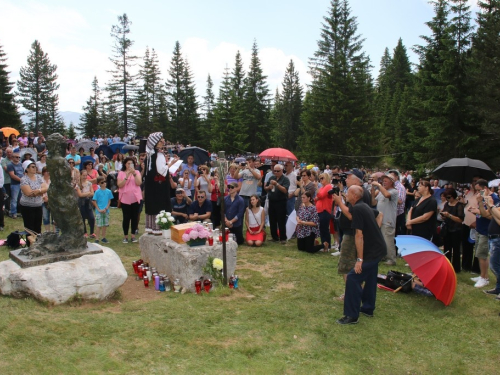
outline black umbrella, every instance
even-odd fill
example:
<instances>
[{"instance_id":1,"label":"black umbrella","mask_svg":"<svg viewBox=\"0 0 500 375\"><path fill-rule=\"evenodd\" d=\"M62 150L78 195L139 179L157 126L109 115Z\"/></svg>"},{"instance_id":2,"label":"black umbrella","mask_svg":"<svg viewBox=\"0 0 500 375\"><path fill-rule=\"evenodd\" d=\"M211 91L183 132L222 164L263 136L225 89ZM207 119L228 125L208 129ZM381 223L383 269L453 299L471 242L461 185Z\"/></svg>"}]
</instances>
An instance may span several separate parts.
<instances>
[{"instance_id":1,"label":"black umbrella","mask_svg":"<svg viewBox=\"0 0 500 375\"><path fill-rule=\"evenodd\" d=\"M210 160L210 158L207 151L201 148L197 147L188 147L180 151L178 155L184 162L185 163L187 163L187 160L188 156L194 156L194 161L196 165L207 164Z\"/></svg>"},{"instance_id":2,"label":"black umbrella","mask_svg":"<svg viewBox=\"0 0 500 375\"><path fill-rule=\"evenodd\" d=\"M471 181L473 177L478 176L488 181L498 178L497 177L494 172L490 169L488 165L479 160L467 158L453 158L442 164L431 173L443 180L461 183L466 183Z\"/></svg>"}]
</instances>

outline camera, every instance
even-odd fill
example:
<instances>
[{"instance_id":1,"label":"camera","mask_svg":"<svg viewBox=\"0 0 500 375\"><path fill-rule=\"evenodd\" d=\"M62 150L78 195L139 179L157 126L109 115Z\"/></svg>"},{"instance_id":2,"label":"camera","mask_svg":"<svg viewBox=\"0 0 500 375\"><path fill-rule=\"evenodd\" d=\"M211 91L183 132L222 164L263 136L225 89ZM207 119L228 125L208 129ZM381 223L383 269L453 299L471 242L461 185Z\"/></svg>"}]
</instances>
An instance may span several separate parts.
<instances>
[{"instance_id":1,"label":"camera","mask_svg":"<svg viewBox=\"0 0 500 375\"><path fill-rule=\"evenodd\" d=\"M340 173L338 174L333 174L332 177L331 184L333 185L337 185L341 182L344 186L347 176L345 173Z\"/></svg>"},{"instance_id":2,"label":"camera","mask_svg":"<svg viewBox=\"0 0 500 375\"><path fill-rule=\"evenodd\" d=\"M328 194L332 195L335 194L337 195L340 194L340 190L339 187L335 186L330 190L329 189Z\"/></svg>"},{"instance_id":3,"label":"camera","mask_svg":"<svg viewBox=\"0 0 500 375\"><path fill-rule=\"evenodd\" d=\"M297 175L296 177L298 182L299 181L301 180L301 175Z\"/></svg>"},{"instance_id":4,"label":"camera","mask_svg":"<svg viewBox=\"0 0 500 375\"><path fill-rule=\"evenodd\" d=\"M242 162L239 164L243 167L244 167L248 164L246 162Z\"/></svg>"},{"instance_id":5,"label":"camera","mask_svg":"<svg viewBox=\"0 0 500 375\"><path fill-rule=\"evenodd\" d=\"M198 168L198 174L203 174L204 170L202 168Z\"/></svg>"}]
</instances>

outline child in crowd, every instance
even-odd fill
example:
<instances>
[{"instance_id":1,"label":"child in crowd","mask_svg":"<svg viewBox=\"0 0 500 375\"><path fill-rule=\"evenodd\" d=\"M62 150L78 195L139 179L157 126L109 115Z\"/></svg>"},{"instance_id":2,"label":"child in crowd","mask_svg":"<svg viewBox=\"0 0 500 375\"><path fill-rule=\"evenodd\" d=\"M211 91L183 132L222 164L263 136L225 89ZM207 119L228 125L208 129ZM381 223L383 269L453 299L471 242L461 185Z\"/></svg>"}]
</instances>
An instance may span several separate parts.
<instances>
[{"instance_id":1,"label":"child in crowd","mask_svg":"<svg viewBox=\"0 0 500 375\"><path fill-rule=\"evenodd\" d=\"M95 191L93 198L93 202L95 209L95 221L97 229L96 231L97 237L94 243L99 243L99 237L102 243L106 243L110 242L105 238L106 233L106 229L109 225L109 209L113 195L110 190L106 188L106 179L102 176L97 176L97 184L100 188ZM101 229L102 231L102 238L101 235Z\"/></svg>"}]
</instances>

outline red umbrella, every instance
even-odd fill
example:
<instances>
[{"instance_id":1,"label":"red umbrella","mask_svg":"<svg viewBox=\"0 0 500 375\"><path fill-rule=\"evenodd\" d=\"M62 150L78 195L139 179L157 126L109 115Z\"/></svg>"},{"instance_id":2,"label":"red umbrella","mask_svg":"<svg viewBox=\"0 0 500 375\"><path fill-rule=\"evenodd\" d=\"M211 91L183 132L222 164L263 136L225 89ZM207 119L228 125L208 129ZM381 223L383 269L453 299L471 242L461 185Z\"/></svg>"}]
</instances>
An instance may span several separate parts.
<instances>
[{"instance_id":1,"label":"red umbrella","mask_svg":"<svg viewBox=\"0 0 500 375\"><path fill-rule=\"evenodd\" d=\"M266 150L259 154L259 157L266 159L268 159L280 161L296 161L298 160L296 156L291 152L288 150L281 148L270 148Z\"/></svg>"},{"instance_id":2,"label":"red umbrella","mask_svg":"<svg viewBox=\"0 0 500 375\"><path fill-rule=\"evenodd\" d=\"M447 306L452 302L455 293L457 281L455 272L451 264L447 258L433 243L421 237L405 235L396 236L396 244L400 250L402 256L406 261L412 270L421 280L427 289L431 291L437 299L441 301Z\"/></svg>"}]
</instances>

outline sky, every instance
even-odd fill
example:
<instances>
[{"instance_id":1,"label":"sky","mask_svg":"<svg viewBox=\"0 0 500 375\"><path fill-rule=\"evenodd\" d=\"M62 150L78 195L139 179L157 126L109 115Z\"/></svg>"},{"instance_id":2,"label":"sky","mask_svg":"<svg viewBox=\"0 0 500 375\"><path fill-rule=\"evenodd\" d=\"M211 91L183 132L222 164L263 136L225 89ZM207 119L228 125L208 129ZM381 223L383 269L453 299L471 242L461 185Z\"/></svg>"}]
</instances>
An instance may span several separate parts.
<instances>
[{"instance_id":1,"label":"sky","mask_svg":"<svg viewBox=\"0 0 500 375\"><path fill-rule=\"evenodd\" d=\"M11 81L17 81L20 67L24 67L32 44L37 39L52 63L57 65L60 104L58 110L80 112L91 94L91 83L95 75L102 89L109 78L113 40L110 35L111 27L118 24L118 16L126 13L132 23L130 37L133 42L132 53L140 58L136 61L140 64L146 48L154 48L158 54L163 81L166 77L175 43L179 41L183 55L190 64L200 100L205 93L207 76L211 75L217 92L225 68L233 69L236 52L240 51L243 59L244 69L248 69L253 41L257 42L262 67L272 95L281 84L288 62L293 59L302 84L309 84L308 62L316 50L322 22L330 7L330 0L186 0L182 1L162 0L106 0L66 1L54 0L35 1L21 0L0 0L0 44L6 54ZM372 61L374 79L378 73L380 59L387 46L391 52L401 37L413 64L419 62L410 47L422 43L421 35L429 35L429 30L425 23L433 17L432 7L426 0L350 0L351 14L357 18L359 34L364 38L363 49ZM477 10L476 0L469 0L473 11Z\"/></svg>"}]
</instances>

